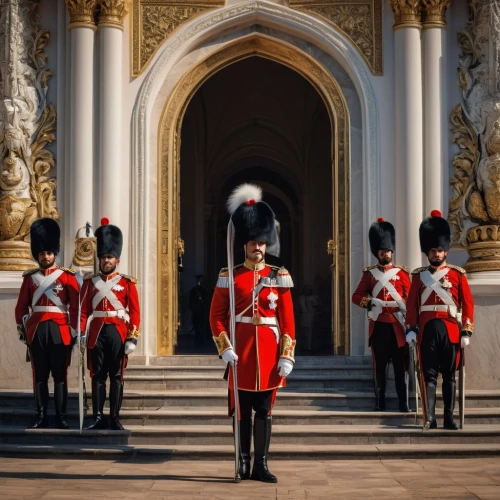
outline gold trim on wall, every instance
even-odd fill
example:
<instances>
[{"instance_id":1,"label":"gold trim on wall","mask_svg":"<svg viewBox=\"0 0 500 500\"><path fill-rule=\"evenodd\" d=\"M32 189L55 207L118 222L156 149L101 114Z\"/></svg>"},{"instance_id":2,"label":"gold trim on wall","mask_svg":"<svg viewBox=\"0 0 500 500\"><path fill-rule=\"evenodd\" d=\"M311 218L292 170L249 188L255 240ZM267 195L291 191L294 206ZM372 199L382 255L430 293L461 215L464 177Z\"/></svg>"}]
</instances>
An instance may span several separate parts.
<instances>
[{"instance_id":1,"label":"gold trim on wall","mask_svg":"<svg viewBox=\"0 0 500 500\"><path fill-rule=\"evenodd\" d=\"M214 8L224 6L226 0L133 0L131 21L132 25L131 48L131 76L137 76L141 74L163 43L177 27L196 16Z\"/></svg>"},{"instance_id":2,"label":"gold trim on wall","mask_svg":"<svg viewBox=\"0 0 500 500\"><path fill-rule=\"evenodd\" d=\"M382 0L290 0L290 7L326 20L347 37L366 62L374 75L383 75L383 38L382 15Z\"/></svg>"},{"instance_id":3,"label":"gold trim on wall","mask_svg":"<svg viewBox=\"0 0 500 500\"><path fill-rule=\"evenodd\" d=\"M181 79L166 101L159 124L158 159L159 170L158 187L158 292L157 296L158 318L157 355L174 355L177 342L178 316L178 240L180 236L180 141L183 118L190 101L198 89L215 73L240 60L255 56L262 57L284 65L297 72L312 84L324 101L329 114L332 130L332 178L334 186L333 214L334 226L334 240L340 242L333 258L332 269L336 292L334 296L334 334L335 352L350 353L350 295L349 291L350 275L350 176L349 116L346 101L339 85L332 75L316 61L295 47L261 34L252 34L231 44L200 62Z\"/></svg>"}]
</instances>

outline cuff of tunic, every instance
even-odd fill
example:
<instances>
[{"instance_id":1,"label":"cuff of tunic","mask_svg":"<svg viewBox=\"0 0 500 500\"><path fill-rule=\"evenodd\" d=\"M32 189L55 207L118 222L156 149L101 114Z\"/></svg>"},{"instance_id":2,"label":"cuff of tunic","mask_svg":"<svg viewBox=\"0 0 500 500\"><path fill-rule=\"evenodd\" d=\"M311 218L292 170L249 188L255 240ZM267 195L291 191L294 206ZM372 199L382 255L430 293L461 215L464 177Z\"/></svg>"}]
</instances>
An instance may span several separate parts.
<instances>
[{"instance_id":1,"label":"cuff of tunic","mask_svg":"<svg viewBox=\"0 0 500 500\"><path fill-rule=\"evenodd\" d=\"M294 363L295 362L294 355L295 348L296 344L296 340L293 340L288 334L284 334L280 340L280 359L286 359Z\"/></svg>"},{"instance_id":2,"label":"cuff of tunic","mask_svg":"<svg viewBox=\"0 0 500 500\"><path fill-rule=\"evenodd\" d=\"M368 295L364 297L360 300L359 306L363 308L367 308L369 303L370 303L371 299L372 298Z\"/></svg>"},{"instance_id":3,"label":"cuff of tunic","mask_svg":"<svg viewBox=\"0 0 500 500\"><path fill-rule=\"evenodd\" d=\"M224 331L217 336L212 337L217 348L219 356L221 356L223 352L228 351L226 350L232 349L232 346L228 336L226 332Z\"/></svg>"},{"instance_id":4,"label":"cuff of tunic","mask_svg":"<svg viewBox=\"0 0 500 500\"><path fill-rule=\"evenodd\" d=\"M136 342L140 335L138 330L136 326L134 324L132 328L133 329L130 329L127 335L126 340L130 340L134 339Z\"/></svg>"}]
</instances>

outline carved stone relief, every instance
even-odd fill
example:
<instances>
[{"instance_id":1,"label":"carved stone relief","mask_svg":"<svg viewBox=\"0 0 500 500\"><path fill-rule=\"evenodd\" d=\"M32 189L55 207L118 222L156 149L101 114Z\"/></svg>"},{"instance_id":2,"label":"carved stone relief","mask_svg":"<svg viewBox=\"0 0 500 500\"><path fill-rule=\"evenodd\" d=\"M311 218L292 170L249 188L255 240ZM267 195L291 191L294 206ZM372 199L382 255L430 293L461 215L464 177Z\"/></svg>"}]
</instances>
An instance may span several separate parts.
<instances>
[{"instance_id":1,"label":"carved stone relief","mask_svg":"<svg viewBox=\"0 0 500 500\"><path fill-rule=\"evenodd\" d=\"M470 0L470 17L466 29L458 32L458 42L462 50L459 63L459 85L463 95L463 103L455 107L451 115L452 139L461 149L455 156L453 160L454 175L451 179L451 185L454 192L450 202L450 212L449 219L453 229L453 240L455 244L466 247L470 256L466 267L469 271L500 270L500 235L498 231L500 223L500 87L499 45L500 41L500 4L496 2L486 2L479 0Z\"/></svg>"},{"instance_id":2,"label":"carved stone relief","mask_svg":"<svg viewBox=\"0 0 500 500\"><path fill-rule=\"evenodd\" d=\"M0 270L22 270L33 266L29 242L29 232L32 221L40 217L59 219L55 196L56 179L49 175L55 164L53 154L45 147L55 140L56 120L55 106L47 103L46 94L52 73L47 67L47 58L45 51L50 35L49 30L42 30L35 10L38 2L30 0L7 0L0 10L0 54L6 54L0 63Z\"/></svg>"}]
</instances>

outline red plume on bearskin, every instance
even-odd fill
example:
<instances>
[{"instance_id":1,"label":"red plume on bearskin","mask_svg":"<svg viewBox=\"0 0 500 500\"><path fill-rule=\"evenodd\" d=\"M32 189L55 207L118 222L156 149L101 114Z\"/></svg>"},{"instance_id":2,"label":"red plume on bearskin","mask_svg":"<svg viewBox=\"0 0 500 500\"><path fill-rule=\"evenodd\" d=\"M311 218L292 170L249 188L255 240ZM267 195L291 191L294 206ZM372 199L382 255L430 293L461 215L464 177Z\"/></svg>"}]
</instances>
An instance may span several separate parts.
<instances>
[{"instance_id":1,"label":"red plume on bearskin","mask_svg":"<svg viewBox=\"0 0 500 500\"><path fill-rule=\"evenodd\" d=\"M419 228L419 232L421 251L427 256L431 248L438 248L447 251L450 249L451 243L451 229L447 220L443 218L441 212L438 210L433 210L430 215L430 216L423 220Z\"/></svg>"},{"instance_id":2,"label":"red plume on bearskin","mask_svg":"<svg viewBox=\"0 0 500 500\"><path fill-rule=\"evenodd\" d=\"M396 248L395 239L395 228L391 223L386 221L381 217L380 217L370 226L369 233L370 250L375 257L378 257L378 251L384 249L392 250L394 253Z\"/></svg>"}]
</instances>

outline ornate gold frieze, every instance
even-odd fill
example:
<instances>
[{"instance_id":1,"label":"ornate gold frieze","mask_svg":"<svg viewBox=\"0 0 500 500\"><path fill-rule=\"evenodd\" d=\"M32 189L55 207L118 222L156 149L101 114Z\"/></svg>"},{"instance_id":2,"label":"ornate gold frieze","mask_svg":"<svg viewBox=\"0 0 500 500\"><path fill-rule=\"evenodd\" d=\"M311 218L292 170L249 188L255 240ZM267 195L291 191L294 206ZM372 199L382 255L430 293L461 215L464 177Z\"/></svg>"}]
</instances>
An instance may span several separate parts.
<instances>
[{"instance_id":1,"label":"ornate gold frieze","mask_svg":"<svg viewBox=\"0 0 500 500\"><path fill-rule=\"evenodd\" d=\"M177 340L178 322L178 263L180 228L180 142L182 122L187 107L193 95L208 78L225 67L242 59L252 56L264 57L293 69L309 81L322 96L330 117L333 144L332 175L336 188L334 204L337 208L333 214L335 231L334 240L340 243L332 257L333 314L332 327L336 354L349 354L350 350L350 197L349 181L350 157L349 117L347 105L342 90L332 75L313 59L289 44L269 38L261 34L253 34L229 45L200 62L184 75L166 102L159 127L158 224L158 326L157 349L158 355L174 354Z\"/></svg>"},{"instance_id":2,"label":"ornate gold frieze","mask_svg":"<svg viewBox=\"0 0 500 500\"><path fill-rule=\"evenodd\" d=\"M446 18L446 12L452 0L423 0L424 5L423 12L423 28L438 27L447 27Z\"/></svg>"},{"instance_id":3,"label":"ornate gold frieze","mask_svg":"<svg viewBox=\"0 0 500 500\"><path fill-rule=\"evenodd\" d=\"M395 22L392 28L396 29L404 27L421 27L422 6L423 8L422 0L390 0Z\"/></svg>"},{"instance_id":4,"label":"ornate gold frieze","mask_svg":"<svg viewBox=\"0 0 500 500\"><path fill-rule=\"evenodd\" d=\"M453 159L454 174L450 181L454 193L450 200L449 221L452 227L454 245L465 247L470 255L465 268L470 272L488 270L500 270L500 239L499 235L500 215L500 102L500 20L500 2L485 2L481 0L470 0L469 19L466 29L458 32L458 42L462 51L459 61L458 76L459 86L463 96L463 102L455 107L451 114L452 141L461 148Z\"/></svg>"},{"instance_id":5,"label":"ornate gold frieze","mask_svg":"<svg viewBox=\"0 0 500 500\"><path fill-rule=\"evenodd\" d=\"M69 27L70 29L81 26L95 29L95 18L94 20L96 6L98 0L66 0L67 7L70 15L70 22Z\"/></svg>"},{"instance_id":6,"label":"ornate gold frieze","mask_svg":"<svg viewBox=\"0 0 500 500\"><path fill-rule=\"evenodd\" d=\"M290 0L290 7L324 19L341 31L350 39L355 47L365 60L373 73L377 75L383 75L382 28L382 0Z\"/></svg>"},{"instance_id":7,"label":"ornate gold frieze","mask_svg":"<svg viewBox=\"0 0 500 500\"><path fill-rule=\"evenodd\" d=\"M99 0L100 11L99 16L98 25L102 27L107 25L111 26L115 26L123 29L124 19L128 12L128 0Z\"/></svg>"},{"instance_id":8,"label":"ornate gold frieze","mask_svg":"<svg viewBox=\"0 0 500 500\"><path fill-rule=\"evenodd\" d=\"M217 7L226 5L224 0L133 0L132 17L132 76L138 76L144 69L161 45L175 29L185 22L202 13Z\"/></svg>"},{"instance_id":9,"label":"ornate gold frieze","mask_svg":"<svg viewBox=\"0 0 500 500\"><path fill-rule=\"evenodd\" d=\"M56 120L55 107L47 102L48 83L53 73L47 68L47 58L45 50L50 38L50 31L41 29L36 11L37 1L12 0L0 10L0 52L6 56L0 61L0 73L4 76L1 88L0 125L0 270L23 270L33 266L29 242L30 224L39 217L59 218L55 197L56 179L49 175L55 166L53 154L46 147L55 140Z\"/></svg>"}]
</instances>

